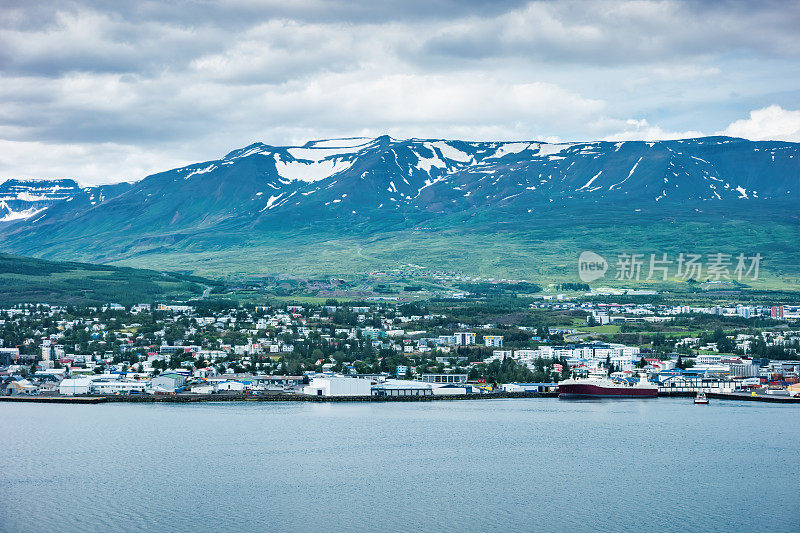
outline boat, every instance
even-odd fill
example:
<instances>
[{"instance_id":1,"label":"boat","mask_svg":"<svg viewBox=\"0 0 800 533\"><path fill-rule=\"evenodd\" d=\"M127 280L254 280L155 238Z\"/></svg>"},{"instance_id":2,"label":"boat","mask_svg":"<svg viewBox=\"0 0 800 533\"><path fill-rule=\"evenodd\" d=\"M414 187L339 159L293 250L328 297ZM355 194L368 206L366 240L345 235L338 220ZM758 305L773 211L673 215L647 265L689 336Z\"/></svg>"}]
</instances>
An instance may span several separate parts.
<instances>
[{"instance_id":1,"label":"boat","mask_svg":"<svg viewBox=\"0 0 800 533\"><path fill-rule=\"evenodd\" d=\"M578 379L567 379L559 383L559 398L575 398L653 398L658 396L658 386L647 381L646 376L641 376L639 382L631 384L618 382L603 376Z\"/></svg>"},{"instance_id":2,"label":"boat","mask_svg":"<svg viewBox=\"0 0 800 533\"><path fill-rule=\"evenodd\" d=\"M705 392L701 391L699 391L696 396L694 400L695 405L696 404L701 404L705 405L709 404L709 401L707 397Z\"/></svg>"}]
</instances>

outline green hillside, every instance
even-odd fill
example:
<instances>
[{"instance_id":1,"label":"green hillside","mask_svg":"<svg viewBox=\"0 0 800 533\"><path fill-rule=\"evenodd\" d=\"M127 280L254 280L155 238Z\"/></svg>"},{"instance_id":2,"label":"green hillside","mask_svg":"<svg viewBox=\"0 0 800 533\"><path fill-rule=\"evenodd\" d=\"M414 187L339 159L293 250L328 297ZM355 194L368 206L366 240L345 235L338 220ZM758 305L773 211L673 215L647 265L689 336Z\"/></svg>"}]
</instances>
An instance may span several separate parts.
<instances>
[{"instance_id":1,"label":"green hillside","mask_svg":"<svg viewBox=\"0 0 800 533\"><path fill-rule=\"evenodd\" d=\"M44 303L65 305L74 304L100 304L113 302L122 304L147 303L157 300L190 298L202 295L206 287L217 284L202 278L158 271L70 262L56 262L4 254L0 254L0 305L5 306L21 303Z\"/></svg>"},{"instance_id":2,"label":"green hillside","mask_svg":"<svg viewBox=\"0 0 800 533\"><path fill-rule=\"evenodd\" d=\"M408 270L410 265L431 271L450 271L469 276L524 279L540 284L578 281L577 259L582 251L589 250L601 254L613 265L619 253L640 253L649 261L650 254L667 254L673 261L681 253L712 254L762 254L758 280L747 279L743 283L758 288L793 289L800 286L800 253L793 244L800 238L800 227L794 219L775 211L717 214L670 211L620 214L614 212L586 211L578 214L565 210L554 210L531 221L498 213L496 219L476 217L460 221L445 217L406 228L382 229L376 225L352 226L343 231L338 226L319 224L297 229L279 228L254 235L238 231L199 233L164 246L138 249L134 246L118 256L115 263L150 268L168 268L213 277L222 273L244 279L263 275L318 276L351 276L373 271ZM657 286L661 281L618 281L610 274L591 285ZM124 243L119 242L111 249L122 250ZM59 253L63 256L71 252L65 249ZM93 260L88 253L82 260Z\"/></svg>"}]
</instances>

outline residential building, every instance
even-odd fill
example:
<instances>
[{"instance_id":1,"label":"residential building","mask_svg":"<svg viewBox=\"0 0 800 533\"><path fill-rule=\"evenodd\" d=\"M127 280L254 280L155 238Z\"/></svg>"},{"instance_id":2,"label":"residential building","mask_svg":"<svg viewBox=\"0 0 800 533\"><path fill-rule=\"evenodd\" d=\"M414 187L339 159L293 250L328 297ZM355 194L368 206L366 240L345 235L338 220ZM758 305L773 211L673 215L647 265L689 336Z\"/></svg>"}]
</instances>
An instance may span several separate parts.
<instances>
[{"instance_id":1,"label":"residential building","mask_svg":"<svg viewBox=\"0 0 800 533\"><path fill-rule=\"evenodd\" d=\"M501 348L503 345L503 336L491 335L487 335L483 337L485 347Z\"/></svg>"}]
</instances>

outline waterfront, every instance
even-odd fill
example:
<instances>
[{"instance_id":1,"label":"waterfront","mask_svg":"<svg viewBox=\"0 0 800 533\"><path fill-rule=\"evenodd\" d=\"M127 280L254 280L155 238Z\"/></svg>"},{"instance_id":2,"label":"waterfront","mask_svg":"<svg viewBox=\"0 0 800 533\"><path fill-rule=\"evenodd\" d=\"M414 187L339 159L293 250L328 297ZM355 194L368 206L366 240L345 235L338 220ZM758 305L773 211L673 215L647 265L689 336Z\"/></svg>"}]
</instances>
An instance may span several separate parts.
<instances>
[{"instance_id":1,"label":"waterfront","mask_svg":"<svg viewBox=\"0 0 800 533\"><path fill-rule=\"evenodd\" d=\"M800 412L796 406L714 400L710 406L695 406L686 398L623 401L487 400L479 402L369 403L249 403L53 405L8 403L0 405L0 531L158 531L279 530L291 531L438 530L574 531L579 530L751 530L794 531L800 518L800 498L796 489Z\"/></svg>"}]
</instances>

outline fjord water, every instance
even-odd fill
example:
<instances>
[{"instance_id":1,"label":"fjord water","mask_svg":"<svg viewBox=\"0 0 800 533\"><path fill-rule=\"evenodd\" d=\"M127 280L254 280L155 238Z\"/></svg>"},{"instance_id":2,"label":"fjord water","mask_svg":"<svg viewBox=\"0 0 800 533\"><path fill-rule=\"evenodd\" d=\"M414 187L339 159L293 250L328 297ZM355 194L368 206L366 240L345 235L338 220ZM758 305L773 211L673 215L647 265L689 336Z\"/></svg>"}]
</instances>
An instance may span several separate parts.
<instances>
[{"instance_id":1,"label":"fjord water","mask_svg":"<svg viewBox=\"0 0 800 533\"><path fill-rule=\"evenodd\" d=\"M709 406L694 406L689 398L621 401L496 400L411 403L239 403L67 405L0 403L0 531L215 531L226 530L341 531L387 530L448 531L580 531L743 530L797 531L800 515L797 469L800 458L800 408L792 405L715 401Z\"/></svg>"}]
</instances>

